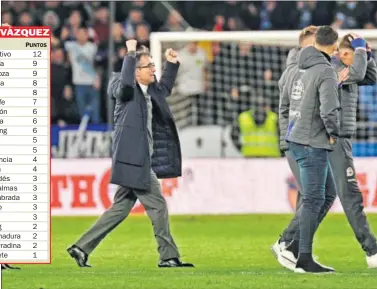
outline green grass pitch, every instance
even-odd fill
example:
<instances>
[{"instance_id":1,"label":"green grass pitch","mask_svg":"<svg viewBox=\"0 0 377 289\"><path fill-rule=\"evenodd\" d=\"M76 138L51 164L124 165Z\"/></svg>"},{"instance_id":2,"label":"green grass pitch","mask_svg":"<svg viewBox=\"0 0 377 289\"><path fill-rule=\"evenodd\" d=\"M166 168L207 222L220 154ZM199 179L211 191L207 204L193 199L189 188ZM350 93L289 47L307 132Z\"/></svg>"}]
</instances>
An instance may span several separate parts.
<instances>
[{"instance_id":1,"label":"green grass pitch","mask_svg":"<svg viewBox=\"0 0 377 289\"><path fill-rule=\"evenodd\" d=\"M165 289L215 289L248 288L252 289L293 288L304 289L309 288L330 289L334 288L349 289L370 289L377 288L377 270L366 269L365 257L348 224L344 215L330 215L323 223L315 239L315 253L321 263L334 267L339 272L333 275L312 276L295 274L280 267L268 248L277 238L279 233L287 225L291 215L246 215L244 216L171 216L172 230L182 255L182 259L195 263L196 268L161 269L157 268L158 257L149 218L142 216L132 216L124 222L100 244L89 259L92 268L79 268L66 252L66 248L89 227L96 218L78 217L53 217L53 259L51 265L23 265L20 271L3 271L3 289ZM377 215L369 215L369 220L375 232L377 232Z\"/></svg>"}]
</instances>

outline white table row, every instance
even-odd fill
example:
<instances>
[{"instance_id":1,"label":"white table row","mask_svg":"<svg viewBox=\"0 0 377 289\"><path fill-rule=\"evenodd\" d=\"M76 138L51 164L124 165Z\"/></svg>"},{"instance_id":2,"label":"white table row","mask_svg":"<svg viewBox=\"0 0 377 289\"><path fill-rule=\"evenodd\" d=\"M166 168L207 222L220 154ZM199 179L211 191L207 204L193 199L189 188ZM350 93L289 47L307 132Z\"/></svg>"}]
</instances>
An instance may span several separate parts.
<instances>
[{"instance_id":1,"label":"white table row","mask_svg":"<svg viewBox=\"0 0 377 289\"><path fill-rule=\"evenodd\" d=\"M18 88L35 88L33 87L47 88L48 86L48 82L49 82L48 78L34 79L30 78L18 79L8 79L0 78L0 87L9 88L13 88L11 87Z\"/></svg>"},{"instance_id":2,"label":"white table row","mask_svg":"<svg viewBox=\"0 0 377 289\"><path fill-rule=\"evenodd\" d=\"M20 87L12 88L0 87L0 93L1 97L24 98L23 97L31 98L40 97L49 97L50 93L48 88L32 87L34 88L18 88Z\"/></svg>"},{"instance_id":3,"label":"white table row","mask_svg":"<svg viewBox=\"0 0 377 289\"><path fill-rule=\"evenodd\" d=\"M0 118L4 116L19 117L25 117L23 116L32 117L45 117L50 115L50 107L42 107L24 106L20 106L22 105L21 103L19 107L1 107L0 105ZM30 125L35 124L32 122L30 122Z\"/></svg>"},{"instance_id":4,"label":"white table row","mask_svg":"<svg viewBox=\"0 0 377 289\"><path fill-rule=\"evenodd\" d=\"M31 78L35 79L44 78L49 78L48 69L24 69L26 70L7 68L9 69L1 69L1 66L0 68L0 75L1 79L14 78L18 78L16 79L23 78Z\"/></svg>"},{"instance_id":5,"label":"white table row","mask_svg":"<svg viewBox=\"0 0 377 289\"><path fill-rule=\"evenodd\" d=\"M12 222L36 222L34 221L43 222L48 222L50 218L49 212L35 212L13 213L1 212L0 210L0 223L9 221ZM1 237L0 240L1 242Z\"/></svg>"},{"instance_id":6,"label":"white table row","mask_svg":"<svg viewBox=\"0 0 377 289\"><path fill-rule=\"evenodd\" d=\"M50 237L49 232L35 232L29 231L31 232L0 232L0 242L13 241L17 240L24 241L48 241Z\"/></svg>"},{"instance_id":7,"label":"white table row","mask_svg":"<svg viewBox=\"0 0 377 289\"><path fill-rule=\"evenodd\" d=\"M3 251L20 251L29 250L34 252L35 251L40 251L49 250L49 242L47 241L40 241L42 240L34 241L29 241L16 240L12 241L0 241L0 250Z\"/></svg>"},{"instance_id":8,"label":"white table row","mask_svg":"<svg viewBox=\"0 0 377 289\"><path fill-rule=\"evenodd\" d=\"M38 48L35 50L20 50L14 49L1 50L0 56L0 60L13 59L34 59L32 60L41 59L49 59L50 57L50 53L49 49L45 48Z\"/></svg>"},{"instance_id":9,"label":"white table row","mask_svg":"<svg viewBox=\"0 0 377 289\"><path fill-rule=\"evenodd\" d=\"M25 212L23 213L30 212L49 212L50 210L50 205L48 202L40 203L24 203L14 202L12 203L4 203L0 204L0 212L5 213L10 213L15 212L13 213L20 212L18 213Z\"/></svg>"},{"instance_id":10,"label":"white table row","mask_svg":"<svg viewBox=\"0 0 377 289\"><path fill-rule=\"evenodd\" d=\"M14 221L12 222L0 222L0 233L13 233L28 232L32 232L36 231L41 232L46 232L49 230L50 226L49 222L22 222ZM0 249L1 251L1 246Z\"/></svg>"},{"instance_id":11,"label":"white table row","mask_svg":"<svg viewBox=\"0 0 377 289\"><path fill-rule=\"evenodd\" d=\"M1 162L0 165L0 175L4 175L7 174L8 176L12 176L12 174L37 174L35 175L44 174L49 174L50 170L49 166L47 164L43 165L39 164L29 165L12 165L12 163L10 163L6 165L1 165ZM26 152L26 149L23 148L18 150L21 154L23 151ZM0 150L3 150L3 147L0 146ZM34 154L38 156L40 155L36 154ZM31 148L29 148L30 152Z\"/></svg>"},{"instance_id":12,"label":"white table row","mask_svg":"<svg viewBox=\"0 0 377 289\"><path fill-rule=\"evenodd\" d=\"M34 108L45 107L49 107L50 105L50 101L48 97L33 96L35 97L33 98L30 97L26 98L18 98L20 97L15 98L8 95L4 97L0 97L0 107L2 108L15 107L29 107Z\"/></svg>"},{"instance_id":13,"label":"white table row","mask_svg":"<svg viewBox=\"0 0 377 289\"><path fill-rule=\"evenodd\" d=\"M29 165L47 165L50 159L48 155L36 155L31 152L29 155L9 155L11 154L6 155L0 154L0 165L3 163L7 163L7 165L12 165L12 164L16 165L20 164ZM30 145L29 147L32 151L33 147L33 143L29 143L29 138L31 139L33 138L29 136L17 137L10 137L4 138L5 137L0 138L0 153L2 145L7 138L12 139L18 138L21 143L25 143ZM38 143L43 143L43 145L47 145L45 144L49 141L44 139L47 137L37 137ZM17 145L16 141L13 143L16 147ZM7 145L12 144L11 142L7 142ZM20 148L24 148L21 145Z\"/></svg>"},{"instance_id":14,"label":"white table row","mask_svg":"<svg viewBox=\"0 0 377 289\"><path fill-rule=\"evenodd\" d=\"M42 69L48 69L50 60L44 59L41 60L37 59L25 59L21 60L11 59L1 59L0 63L0 67L3 69L13 68L26 69L37 69L35 68Z\"/></svg>"},{"instance_id":15,"label":"white table row","mask_svg":"<svg viewBox=\"0 0 377 289\"><path fill-rule=\"evenodd\" d=\"M1 183L0 186L0 193L10 193L14 192L21 193L35 193L33 192L42 193L48 193L49 191L49 186L47 183L43 184L37 182L28 184L17 184L13 183L7 184Z\"/></svg>"},{"instance_id":16,"label":"white table row","mask_svg":"<svg viewBox=\"0 0 377 289\"><path fill-rule=\"evenodd\" d=\"M23 193L13 192L15 193L8 192L4 192L0 193L0 204L12 203L16 203L20 202L25 203L37 203L35 204L41 203L45 203L49 202L50 198L49 194L47 193L41 193L37 191L36 192L30 193Z\"/></svg>"},{"instance_id":17,"label":"white table row","mask_svg":"<svg viewBox=\"0 0 377 289\"><path fill-rule=\"evenodd\" d=\"M50 123L49 122L48 117L40 116L36 115L30 116L20 116L14 117L10 115L0 115L0 128L4 128L17 126L30 127L48 127Z\"/></svg>"},{"instance_id":18,"label":"white table row","mask_svg":"<svg viewBox=\"0 0 377 289\"><path fill-rule=\"evenodd\" d=\"M0 184L32 184L37 183L35 184L42 183L48 183L50 179L50 177L48 173L43 174L31 172L27 174L1 174L0 177Z\"/></svg>"}]
</instances>

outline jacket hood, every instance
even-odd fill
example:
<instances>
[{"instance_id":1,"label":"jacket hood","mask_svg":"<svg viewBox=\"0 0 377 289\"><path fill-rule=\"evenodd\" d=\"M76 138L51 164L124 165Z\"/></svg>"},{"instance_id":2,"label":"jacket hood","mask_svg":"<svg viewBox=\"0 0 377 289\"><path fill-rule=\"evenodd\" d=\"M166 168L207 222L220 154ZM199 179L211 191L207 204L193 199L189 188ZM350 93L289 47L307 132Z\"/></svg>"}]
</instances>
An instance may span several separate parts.
<instances>
[{"instance_id":1,"label":"jacket hood","mask_svg":"<svg viewBox=\"0 0 377 289\"><path fill-rule=\"evenodd\" d=\"M300 50L298 57L298 67L301 69L306 69L316 65L323 64L331 65L330 62L331 58L329 56L313 47L314 46L310 46Z\"/></svg>"},{"instance_id":2,"label":"jacket hood","mask_svg":"<svg viewBox=\"0 0 377 289\"><path fill-rule=\"evenodd\" d=\"M289 52L286 61L286 65L287 67L292 65L296 65L298 61L298 56L300 49L299 47L294 47L296 48L292 48Z\"/></svg>"}]
</instances>

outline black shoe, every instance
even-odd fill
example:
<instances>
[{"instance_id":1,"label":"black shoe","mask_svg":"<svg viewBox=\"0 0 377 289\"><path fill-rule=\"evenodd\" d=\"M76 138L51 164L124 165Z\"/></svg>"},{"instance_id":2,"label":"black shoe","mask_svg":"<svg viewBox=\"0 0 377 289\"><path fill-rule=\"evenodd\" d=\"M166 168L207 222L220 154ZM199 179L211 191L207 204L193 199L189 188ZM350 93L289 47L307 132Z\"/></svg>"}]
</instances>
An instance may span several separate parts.
<instances>
[{"instance_id":1,"label":"black shoe","mask_svg":"<svg viewBox=\"0 0 377 289\"><path fill-rule=\"evenodd\" d=\"M8 264L1 264L1 270L19 270L22 268L17 267L13 267Z\"/></svg>"},{"instance_id":2,"label":"black shoe","mask_svg":"<svg viewBox=\"0 0 377 289\"><path fill-rule=\"evenodd\" d=\"M294 256L297 260L298 259L299 253L299 241L295 240L292 240L289 244L288 246L287 244L286 250L291 252Z\"/></svg>"},{"instance_id":3,"label":"black shoe","mask_svg":"<svg viewBox=\"0 0 377 289\"><path fill-rule=\"evenodd\" d=\"M194 265L190 263L185 263L181 262L178 258L171 258L173 259L164 260L160 260L157 267L164 268L181 267L194 267Z\"/></svg>"},{"instance_id":4,"label":"black shoe","mask_svg":"<svg viewBox=\"0 0 377 289\"><path fill-rule=\"evenodd\" d=\"M88 255L78 247L74 245L67 249L67 251L71 257L75 259L79 267L91 267L91 266L87 264L88 259Z\"/></svg>"},{"instance_id":5,"label":"black shoe","mask_svg":"<svg viewBox=\"0 0 377 289\"><path fill-rule=\"evenodd\" d=\"M302 261L298 260L294 272L297 273L308 273L317 274L330 273L334 273L335 271L333 268L324 266L320 264L313 260L307 261Z\"/></svg>"}]
</instances>

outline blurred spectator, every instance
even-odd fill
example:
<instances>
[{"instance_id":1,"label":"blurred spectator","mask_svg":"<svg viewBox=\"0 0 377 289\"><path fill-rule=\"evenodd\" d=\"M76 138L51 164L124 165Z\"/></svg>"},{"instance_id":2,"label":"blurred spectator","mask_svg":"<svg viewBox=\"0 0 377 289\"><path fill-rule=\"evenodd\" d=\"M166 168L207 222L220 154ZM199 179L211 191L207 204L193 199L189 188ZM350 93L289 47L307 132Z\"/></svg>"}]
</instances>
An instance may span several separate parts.
<instances>
[{"instance_id":1,"label":"blurred spectator","mask_svg":"<svg viewBox=\"0 0 377 289\"><path fill-rule=\"evenodd\" d=\"M135 38L137 39L138 43L138 45L143 45L147 47L149 50L150 46L150 43L149 38L150 30L149 26L146 22L142 22L136 26L136 33Z\"/></svg>"},{"instance_id":2,"label":"blurred spectator","mask_svg":"<svg viewBox=\"0 0 377 289\"><path fill-rule=\"evenodd\" d=\"M293 17L297 19L297 23L296 27L300 29L310 25L317 25L315 26L324 25L330 25L333 21L333 12L336 2L332 1L297 1L297 11L296 9L297 16Z\"/></svg>"},{"instance_id":3,"label":"blurred spectator","mask_svg":"<svg viewBox=\"0 0 377 289\"><path fill-rule=\"evenodd\" d=\"M242 7L241 6L240 16L243 20L243 21L247 28L251 29L252 30L257 30L259 29L260 17L260 10L259 12L260 7L259 3L255 3L246 1L248 2L243 2L241 3Z\"/></svg>"},{"instance_id":4,"label":"blurred spectator","mask_svg":"<svg viewBox=\"0 0 377 289\"><path fill-rule=\"evenodd\" d=\"M93 123L100 123L100 97L99 93L100 85L100 78L94 66L95 58L97 51L97 47L95 44L88 41L88 28L82 27L77 30L77 41L67 41L65 44L65 48L69 54L69 58L72 66L72 74L73 76L72 81L75 86L76 103L78 108L79 114L81 118L88 112Z\"/></svg>"},{"instance_id":5,"label":"blurred spectator","mask_svg":"<svg viewBox=\"0 0 377 289\"><path fill-rule=\"evenodd\" d=\"M289 1L285 2L285 1L266 1L262 3L260 11L260 30L288 30L293 29L296 27L295 23L297 22L296 15L297 14L296 9L296 3Z\"/></svg>"},{"instance_id":6,"label":"blurred spectator","mask_svg":"<svg viewBox=\"0 0 377 289\"><path fill-rule=\"evenodd\" d=\"M215 25L214 23L213 31L223 31L225 26L225 20L224 16L220 15L216 15L215 18Z\"/></svg>"},{"instance_id":7,"label":"blurred spectator","mask_svg":"<svg viewBox=\"0 0 377 289\"><path fill-rule=\"evenodd\" d=\"M199 48L197 42L192 42L194 43L190 43L179 52L180 58L180 63L181 63L176 82L177 90L180 95L190 99L192 109L193 121L192 125L198 125L202 119L202 115L198 109L203 107L201 100L202 100L204 96L206 76L205 75L206 57L206 53L203 49Z\"/></svg>"},{"instance_id":8,"label":"blurred spectator","mask_svg":"<svg viewBox=\"0 0 377 289\"><path fill-rule=\"evenodd\" d=\"M5 11L7 12L3 12L2 15L2 19L1 17L2 23L8 23L9 25L13 25L13 15L9 12Z\"/></svg>"},{"instance_id":9,"label":"blurred spectator","mask_svg":"<svg viewBox=\"0 0 377 289\"><path fill-rule=\"evenodd\" d=\"M316 6L316 1L299 1L297 2L297 6L299 17L299 19L298 28L301 29L310 25L312 25L312 13Z\"/></svg>"},{"instance_id":10,"label":"blurred spectator","mask_svg":"<svg viewBox=\"0 0 377 289\"><path fill-rule=\"evenodd\" d=\"M363 27L366 23L368 23L370 18L369 15L370 8L367 2L361 1L338 1L334 12L335 16L335 20L333 26L337 29L354 29Z\"/></svg>"},{"instance_id":11,"label":"blurred spectator","mask_svg":"<svg viewBox=\"0 0 377 289\"><path fill-rule=\"evenodd\" d=\"M73 10L70 15L68 19L68 23L65 24L62 28L60 37L62 41L72 41L76 39L76 36L79 29L83 23L81 15L79 10Z\"/></svg>"},{"instance_id":12,"label":"blurred spectator","mask_svg":"<svg viewBox=\"0 0 377 289\"><path fill-rule=\"evenodd\" d=\"M25 11L21 13L18 19L18 25L21 26L32 26L34 25L34 21L32 16L29 12Z\"/></svg>"},{"instance_id":13,"label":"blurred spectator","mask_svg":"<svg viewBox=\"0 0 377 289\"><path fill-rule=\"evenodd\" d=\"M100 44L109 40L109 12L107 8L105 7L101 7L96 10L94 20L93 28L96 34L97 38L96 37L97 40Z\"/></svg>"},{"instance_id":14,"label":"blurred spectator","mask_svg":"<svg viewBox=\"0 0 377 289\"><path fill-rule=\"evenodd\" d=\"M274 79L272 70L268 68L264 71L263 80L263 85L258 91L258 95L259 95L263 96L266 100L266 102L269 106L269 110L270 109L275 112L278 113L279 103L279 94L278 83L276 79Z\"/></svg>"},{"instance_id":15,"label":"blurred spectator","mask_svg":"<svg viewBox=\"0 0 377 289\"><path fill-rule=\"evenodd\" d=\"M72 91L68 77L68 71L65 64L65 58L63 49L57 48L52 51L51 67L52 81L51 85L52 105L52 122L61 125L70 124L74 124L79 122L78 118L76 105L73 100L73 96Z\"/></svg>"},{"instance_id":16,"label":"blurred spectator","mask_svg":"<svg viewBox=\"0 0 377 289\"><path fill-rule=\"evenodd\" d=\"M43 25L51 27L52 35L53 33L54 37L58 37L60 34L60 20L57 14L53 11L49 10L43 16Z\"/></svg>"},{"instance_id":17,"label":"blurred spectator","mask_svg":"<svg viewBox=\"0 0 377 289\"><path fill-rule=\"evenodd\" d=\"M227 25L226 27L228 31L232 31L243 30L244 28L243 22L237 17L236 18L230 17L227 21Z\"/></svg>"},{"instance_id":18,"label":"blurred spectator","mask_svg":"<svg viewBox=\"0 0 377 289\"><path fill-rule=\"evenodd\" d=\"M130 11L128 16L126 20L122 23L124 28L126 38L128 39L130 38L134 38L136 33L136 28L138 24L142 23L143 19L143 11L137 8L132 8Z\"/></svg>"},{"instance_id":19,"label":"blurred spectator","mask_svg":"<svg viewBox=\"0 0 377 289\"><path fill-rule=\"evenodd\" d=\"M17 19L19 15L21 15L22 12L28 10L27 3L27 1L11 1L10 3L9 1L10 8L11 6L10 10L13 15L17 17L14 18ZM4 3L2 3L2 8L3 10ZM6 1L1 1L4 2L8 2ZM15 23L14 23L15 25L17 24ZM18 25L20 24L18 23L17 23Z\"/></svg>"},{"instance_id":20,"label":"blurred spectator","mask_svg":"<svg viewBox=\"0 0 377 289\"><path fill-rule=\"evenodd\" d=\"M185 28L183 24L182 23L182 17L178 11L176 10L172 10L169 14L167 21L164 26L159 30L169 32L174 32L185 31Z\"/></svg>"}]
</instances>

